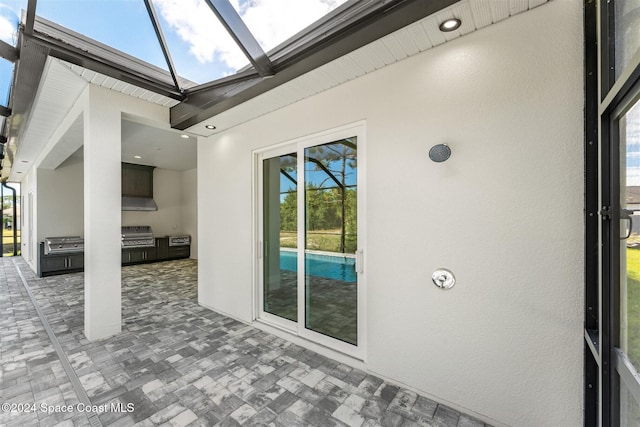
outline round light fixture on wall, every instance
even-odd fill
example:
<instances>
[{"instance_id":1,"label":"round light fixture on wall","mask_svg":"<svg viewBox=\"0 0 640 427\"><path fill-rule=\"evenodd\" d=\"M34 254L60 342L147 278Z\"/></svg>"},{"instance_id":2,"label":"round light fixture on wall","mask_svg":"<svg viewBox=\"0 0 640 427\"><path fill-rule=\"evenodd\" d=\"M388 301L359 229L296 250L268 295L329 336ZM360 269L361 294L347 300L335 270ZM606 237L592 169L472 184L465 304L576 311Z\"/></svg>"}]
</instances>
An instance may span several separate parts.
<instances>
[{"instance_id":1,"label":"round light fixture on wall","mask_svg":"<svg viewBox=\"0 0 640 427\"><path fill-rule=\"evenodd\" d=\"M437 162L443 162L449 159L451 155L451 151L450 147L446 144L439 144L433 146L429 151L429 157L432 161Z\"/></svg>"},{"instance_id":2,"label":"round light fixture on wall","mask_svg":"<svg viewBox=\"0 0 640 427\"><path fill-rule=\"evenodd\" d=\"M453 31L457 29L461 26L461 20L457 18L452 18L446 20L442 22L439 26L440 31L445 32L449 32Z\"/></svg>"}]
</instances>

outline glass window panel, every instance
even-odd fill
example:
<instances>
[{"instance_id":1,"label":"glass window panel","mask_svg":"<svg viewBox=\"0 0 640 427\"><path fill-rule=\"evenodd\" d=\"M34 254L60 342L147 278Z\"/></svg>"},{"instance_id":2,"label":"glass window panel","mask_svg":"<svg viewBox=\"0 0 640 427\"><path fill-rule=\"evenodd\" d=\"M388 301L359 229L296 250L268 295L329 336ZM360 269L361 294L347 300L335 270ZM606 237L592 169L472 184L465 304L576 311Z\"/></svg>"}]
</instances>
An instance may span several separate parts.
<instances>
[{"instance_id":1,"label":"glass window panel","mask_svg":"<svg viewBox=\"0 0 640 427\"><path fill-rule=\"evenodd\" d=\"M2 256L14 256L14 250L20 256L20 215L21 211L20 206L20 183L7 183L7 187L13 187L16 191L16 206L14 206L13 192L3 186L1 190L3 207L2 213L3 217L3 228L2 226L3 235ZM16 222L14 225L14 208L16 216L15 218ZM14 233L16 242L14 248Z\"/></svg>"},{"instance_id":2,"label":"glass window panel","mask_svg":"<svg viewBox=\"0 0 640 427\"><path fill-rule=\"evenodd\" d=\"M355 271L355 258L354 254L357 249L357 158L356 137L305 149L305 241L305 282L306 328L357 346L357 275Z\"/></svg>"},{"instance_id":3,"label":"glass window panel","mask_svg":"<svg viewBox=\"0 0 640 427\"><path fill-rule=\"evenodd\" d=\"M640 427L640 407L630 392L620 380L620 425L630 427Z\"/></svg>"},{"instance_id":4,"label":"glass window panel","mask_svg":"<svg viewBox=\"0 0 640 427\"><path fill-rule=\"evenodd\" d=\"M640 2L637 0L615 0L615 29L616 39L615 44L616 48L615 55L616 59L615 70L616 78L619 77L635 54L640 50Z\"/></svg>"},{"instance_id":5,"label":"glass window panel","mask_svg":"<svg viewBox=\"0 0 640 427\"><path fill-rule=\"evenodd\" d=\"M265 51L269 51L321 18L345 2L347 0L296 0L292 1L272 0L239 0L232 3L254 36Z\"/></svg>"},{"instance_id":6,"label":"glass window panel","mask_svg":"<svg viewBox=\"0 0 640 427\"><path fill-rule=\"evenodd\" d=\"M15 46L17 45L17 32L22 10L26 10L27 6L27 0L9 0L0 3L0 40Z\"/></svg>"},{"instance_id":7,"label":"glass window panel","mask_svg":"<svg viewBox=\"0 0 640 427\"><path fill-rule=\"evenodd\" d=\"M636 369L640 369L640 102L637 102L625 115L619 122L621 142L620 146L621 160L620 192L621 196L621 232L620 249L621 269L620 292L621 297L620 308L621 333L620 338L621 347Z\"/></svg>"},{"instance_id":8,"label":"glass window panel","mask_svg":"<svg viewBox=\"0 0 640 427\"><path fill-rule=\"evenodd\" d=\"M54 22L78 33L168 71L168 66L163 55L162 51L143 1L121 0L39 0L37 4L37 15Z\"/></svg>"},{"instance_id":9,"label":"glass window panel","mask_svg":"<svg viewBox=\"0 0 640 427\"><path fill-rule=\"evenodd\" d=\"M205 83L223 77L234 74L239 70L250 65L247 58L212 11L204 1L160 0L155 0L154 5L178 75L197 84Z\"/></svg>"},{"instance_id":10,"label":"glass window panel","mask_svg":"<svg viewBox=\"0 0 640 427\"><path fill-rule=\"evenodd\" d=\"M297 157L293 154L263 160L263 208L264 248L263 267L264 273L263 284L263 291L264 311L289 320L297 321L297 253L295 249L297 245Z\"/></svg>"},{"instance_id":11,"label":"glass window panel","mask_svg":"<svg viewBox=\"0 0 640 427\"><path fill-rule=\"evenodd\" d=\"M13 76L14 64L11 62L0 58L0 104L4 106L8 106L9 93L11 88Z\"/></svg>"}]
</instances>

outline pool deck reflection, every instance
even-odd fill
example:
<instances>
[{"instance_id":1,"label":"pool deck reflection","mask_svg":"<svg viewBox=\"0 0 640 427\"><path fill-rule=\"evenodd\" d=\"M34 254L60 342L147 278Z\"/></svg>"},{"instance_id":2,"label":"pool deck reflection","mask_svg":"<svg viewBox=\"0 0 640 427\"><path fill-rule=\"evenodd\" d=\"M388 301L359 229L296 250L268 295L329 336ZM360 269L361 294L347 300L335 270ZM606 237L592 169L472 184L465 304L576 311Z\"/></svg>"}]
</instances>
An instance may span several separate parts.
<instances>
[{"instance_id":1,"label":"pool deck reflection","mask_svg":"<svg viewBox=\"0 0 640 427\"><path fill-rule=\"evenodd\" d=\"M357 282L347 282L315 276L307 276L307 291L306 300L308 304L307 311L307 328L351 344L357 345ZM281 279L279 289L265 291L265 299L268 305L264 310L270 313L293 321L297 321L297 273L281 269L280 274Z\"/></svg>"}]
</instances>

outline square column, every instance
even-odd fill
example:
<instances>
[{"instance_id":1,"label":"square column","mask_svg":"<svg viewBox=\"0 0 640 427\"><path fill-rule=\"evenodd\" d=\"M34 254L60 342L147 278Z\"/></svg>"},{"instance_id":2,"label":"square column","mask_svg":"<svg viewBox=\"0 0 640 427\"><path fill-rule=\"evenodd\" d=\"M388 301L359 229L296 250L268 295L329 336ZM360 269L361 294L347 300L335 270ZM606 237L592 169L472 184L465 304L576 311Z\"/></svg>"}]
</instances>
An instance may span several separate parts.
<instances>
[{"instance_id":1,"label":"square column","mask_svg":"<svg viewBox=\"0 0 640 427\"><path fill-rule=\"evenodd\" d=\"M86 337L90 340L97 340L121 333L121 110L112 98L116 94L102 88L89 85L85 94L89 99L83 114L84 130L84 191L85 303L84 316Z\"/></svg>"}]
</instances>

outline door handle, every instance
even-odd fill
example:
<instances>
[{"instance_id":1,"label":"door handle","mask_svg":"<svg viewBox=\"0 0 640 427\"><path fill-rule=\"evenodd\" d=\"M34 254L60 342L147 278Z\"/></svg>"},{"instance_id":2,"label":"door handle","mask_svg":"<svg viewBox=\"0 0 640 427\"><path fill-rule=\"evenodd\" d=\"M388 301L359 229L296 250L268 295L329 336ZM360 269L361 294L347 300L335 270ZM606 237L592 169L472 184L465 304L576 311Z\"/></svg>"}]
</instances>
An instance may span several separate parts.
<instances>
[{"instance_id":1,"label":"door handle","mask_svg":"<svg viewBox=\"0 0 640 427\"><path fill-rule=\"evenodd\" d=\"M355 264L354 266L356 273L362 273L364 272L364 268L363 251L358 249L355 253L356 257L355 260Z\"/></svg>"},{"instance_id":2,"label":"door handle","mask_svg":"<svg viewBox=\"0 0 640 427\"><path fill-rule=\"evenodd\" d=\"M620 218L622 220L629 220L629 225L628 230L625 236L624 237L620 237L620 240L624 240L629 238L632 232L633 224L633 218L634 210L625 209L621 209Z\"/></svg>"}]
</instances>

